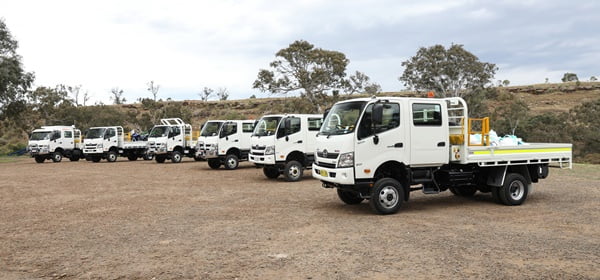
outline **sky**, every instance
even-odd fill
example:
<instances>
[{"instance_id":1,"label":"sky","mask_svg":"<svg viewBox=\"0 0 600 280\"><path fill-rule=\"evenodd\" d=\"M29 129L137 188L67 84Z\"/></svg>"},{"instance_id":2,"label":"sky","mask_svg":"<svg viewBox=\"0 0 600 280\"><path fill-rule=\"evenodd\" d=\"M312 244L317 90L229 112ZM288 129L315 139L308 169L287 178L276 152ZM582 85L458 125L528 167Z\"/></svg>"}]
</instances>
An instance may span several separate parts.
<instances>
[{"instance_id":1,"label":"sky","mask_svg":"<svg viewBox=\"0 0 600 280\"><path fill-rule=\"evenodd\" d=\"M146 88L150 80L159 85L158 98L178 100L198 99L203 88L226 88L230 94L229 99L243 99L254 95L259 98L273 96L251 88L260 69L268 69L270 62L276 59L275 53L297 40L305 40L319 48L343 52L349 60L348 75L358 71L365 73L385 91L399 91L406 88L398 79L404 70L400 63L414 56L420 47L459 44L485 62L495 63L499 67L494 80L509 80L511 85L523 85L559 81L566 72L576 73L580 80L588 80L592 76L600 77L600 1L512 0L505 1L467 0L423 0L415 1L393 0L336 0L272 1L268 0L164 1L121 0L89 1L0 0L0 15L17 41L25 70L35 72L35 86L79 85L92 96L88 104L98 102L110 104L111 89L117 87L123 90L128 103L153 96Z\"/></svg>"}]
</instances>

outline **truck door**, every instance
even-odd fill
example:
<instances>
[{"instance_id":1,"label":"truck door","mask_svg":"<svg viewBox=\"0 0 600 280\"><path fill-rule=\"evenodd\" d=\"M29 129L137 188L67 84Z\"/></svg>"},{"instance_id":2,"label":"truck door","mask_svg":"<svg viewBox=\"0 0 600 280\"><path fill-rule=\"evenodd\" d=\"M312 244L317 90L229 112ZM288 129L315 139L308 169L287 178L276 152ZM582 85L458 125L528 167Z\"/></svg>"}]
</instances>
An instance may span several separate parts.
<instances>
[{"instance_id":1,"label":"truck door","mask_svg":"<svg viewBox=\"0 0 600 280\"><path fill-rule=\"evenodd\" d=\"M108 128L106 131L104 139L105 144L104 145L105 149L107 149L111 147L116 146L118 145L116 129L114 128Z\"/></svg>"},{"instance_id":2,"label":"truck door","mask_svg":"<svg viewBox=\"0 0 600 280\"><path fill-rule=\"evenodd\" d=\"M225 155L231 147L237 147L239 144L241 134L237 132L241 130L238 129L239 123L237 122L233 122L229 121L229 122L224 123L222 127L221 132L219 143L219 155Z\"/></svg>"},{"instance_id":3,"label":"truck door","mask_svg":"<svg viewBox=\"0 0 600 280\"><path fill-rule=\"evenodd\" d=\"M401 110L401 103L387 103L383 104L383 114L381 123L374 123L372 117L374 104L370 103L365 109L359 123L356 135L355 150L355 177L358 179L373 178L376 169L382 164L389 161L405 162L407 145L406 140L405 125L401 125L401 120L400 116Z\"/></svg>"},{"instance_id":4,"label":"truck door","mask_svg":"<svg viewBox=\"0 0 600 280\"><path fill-rule=\"evenodd\" d=\"M411 142L410 151L411 155L410 164L413 166L435 166L448 163L449 157L449 146L448 125L447 114L445 114L445 103L424 101L410 101L410 108L411 112L410 137Z\"/></svg>"},{"instance_id":5,"label":"truck door","mask_svg":"<svg viewBox=\"0 0 600 280\"><path fill-rule=\"evenodd\" d=\"M73 131L68 130L64 130L66 131L63 131L63 139L60 139L60 140L62 144L62 148L66 150L70 150L74 149L75 146L73 134Z\"/></svg>"},{"instance_id":6,"label":"truck door","mask_svg":"<svg viewBox=\"0 0 600 280\"><path fill-rule=\"evenodd\" d=\"M302 129L301 119L298 117L286 117L281 120L279 127L277 131L276 140L276 146L275 150L276 154L276 161L285 161L288 154L294 151L300 151L304 152L304 142L305 134L301 133Z\"/></svg>"}]
</instances>

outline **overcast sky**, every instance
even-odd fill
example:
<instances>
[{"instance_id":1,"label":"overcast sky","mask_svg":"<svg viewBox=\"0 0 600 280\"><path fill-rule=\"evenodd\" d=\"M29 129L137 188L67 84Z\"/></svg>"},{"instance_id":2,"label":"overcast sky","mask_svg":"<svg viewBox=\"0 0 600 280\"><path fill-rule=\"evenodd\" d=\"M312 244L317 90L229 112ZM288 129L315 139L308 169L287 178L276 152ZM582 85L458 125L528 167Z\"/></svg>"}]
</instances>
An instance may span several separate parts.
<instances>
[{"instance_id":1,"label":"overcast sky","mask_svg":"<svg viewBox=\"0 0 600 280\"><path fill-rule=\"evenodd\" d=\"M564 72L575 72L582 81L593 76L600 77L600 1L555 1L551 0L483 1L420 0L416 1L389 0L297 1L234 1L230 0L208 1L18 1L0 0L0 15L19 44L18 52L22 57L26 70L36 72L35 86L80 85L92 95L92 102L101 101L109 104L110 88L121 87L128 102L152 95L146 90L148 81L153 80L161 86L158 97L177 100L198 99L201 88L228 88L231 99L246 98L254 94L258 97L266 97L270 95L251 88L260 68L268 68L268 64L275 59L275 53L296 40L305 40L320 48L343 52L350 61L347 72L362 71L386 91L397 91L405 88L398 78L402 72L401 62L414 55L419 48L439 44L461 44L482 61L498 64L497 80L507 79L514 85L541 83L547 78L552 82L559 82Z\"/></svg>"}]
</instances>

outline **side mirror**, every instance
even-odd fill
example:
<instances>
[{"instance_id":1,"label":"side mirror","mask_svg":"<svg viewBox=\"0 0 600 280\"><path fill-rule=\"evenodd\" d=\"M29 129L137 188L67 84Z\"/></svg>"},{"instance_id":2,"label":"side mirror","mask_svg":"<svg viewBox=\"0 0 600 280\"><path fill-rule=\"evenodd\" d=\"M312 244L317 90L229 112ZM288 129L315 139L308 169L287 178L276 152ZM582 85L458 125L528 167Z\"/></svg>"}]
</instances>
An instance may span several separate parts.
<instances>
[{"instance_id":1,"label":"side mirror","mask_svg":"<svg viewBox=\"0 0 600 280\"><path fill-rule=\"evenodd\" d=\"M381 124L383 120L383 104L379 103L375 103L373 107L372 118L373 124Z\"/></svg>"},{"instance_id":2,"label":"side mirror","mask_svg":"<svg viewBox=\"0 0 600 280\"><path fill-rule=\"evenodd\" d=\"M324 121L330 111L332 109L330 108L329 108L325 110L323 114L323 119Z\"/></svg>"}]
</instances>

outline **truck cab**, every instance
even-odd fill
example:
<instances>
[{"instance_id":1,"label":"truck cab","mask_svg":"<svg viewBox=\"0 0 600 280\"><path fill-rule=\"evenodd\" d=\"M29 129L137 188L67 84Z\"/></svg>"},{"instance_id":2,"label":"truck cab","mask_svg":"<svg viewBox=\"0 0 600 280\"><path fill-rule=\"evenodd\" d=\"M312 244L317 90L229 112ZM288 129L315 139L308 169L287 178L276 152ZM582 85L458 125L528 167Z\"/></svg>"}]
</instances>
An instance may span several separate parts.
<instances>
[{"instance_id":1,"label":"truck cab","mask_svg":"<svg viewBox=\"0 0 600 280\"><path fill-rule=\"evenodd\" d=\"M297 181L301 179L305 168L310 168L314 159L314 152L316 147L315 140L323 119L323 115L303 114L290 114L288 115L265 115L258 121L254 129L251 139L252 146L250 156L250 161L254 163L257 167L262 167L264 175L269 178L276 178L283 174L287 181Z\"/></svg>"},{"instance_id":2,"label":"truck cab","mask_svg":"<svg viewBox=\"0 0 600 280\"><path fill-rule=\"evenodd\" d=\"M164 163L168 158L174 163L179 163L184 156L194 157L196 144L192 139L192 126L179 118L169 118L167 119L161 119L161 124L153 127L148 136L148 153L154 156L157 163Z\"/></svg>"},{"instance_id":3,"label":"truck cab","mask_svg":"<svg viewBox=\"0 0 600 280\"><path fill-rule=\"evenodd\" d=\"M340 199L346 204L357 204L368 198L375 212L382 214L396 213L403 201L408 201L410 191L420 190L427 194L434 194L449 190L456 195L471 196L477 191L491 192L495 200L507 205L518 205L524 202L532 184L547 176L549 164L570 166L572 154L570 144L556 144L532 143L525 147L496 147L485 141L473 144L470 137L475 135L473 121L480 121L478 134L481 139L489 138L489 118L477 119L469 118L466 102L460 98L414 98L382 97L352 99L336 103L329 111L317 137L316 155L312 173L313 177L322 181L324 188L336 188Z\"/></svg>"},{"instance_id":4,"label":"truck cab","mask_svg":"<svg viewBox=\"0 0 600 280\"><path fill-rule=\"evenodd\" d=\"M93 127L88 129L83 141L84 147L83 151L86 157L86 160L90 160L98 163L102 158L106 158L108 162L113 162L117 160L119 148L123 146L124 138L124 131L122 126L114 126L112 127Z\"/></svg>"},{"instance_id":5,"label":"truck cab","mask_svg":"<svg viewBox=\"0 0 600 280\"><path fill-rule=\"evenodd\" d=\"M34 157L37 163L43 163L46 159L50 159L54 162L59 162L62 160L63 156L68 158L72 161L77 161L84 156L81 149L81 131L73 126L43 126L40 128L34 130L31 134L27 148L31 156Z\"/></svg>"},{"instance_id":6,"label":"truck cab","mask_svg":"<svg viewBox=\"0 0 600 280\"><path fill-rule=\"evenodd\" d=\"M255 120L216 120L214 121L208 121L204 126L200 134L196 150L196 156L203 160L207 160L210 167L217 170L222 164L228 170L232 170L237 168L240 161L244 161L248 160L248 155L250 151L250 138L254 128Z\"/></svg>"}]
</instances>

